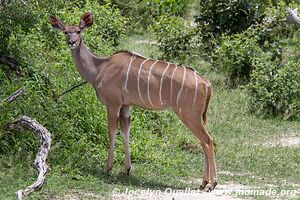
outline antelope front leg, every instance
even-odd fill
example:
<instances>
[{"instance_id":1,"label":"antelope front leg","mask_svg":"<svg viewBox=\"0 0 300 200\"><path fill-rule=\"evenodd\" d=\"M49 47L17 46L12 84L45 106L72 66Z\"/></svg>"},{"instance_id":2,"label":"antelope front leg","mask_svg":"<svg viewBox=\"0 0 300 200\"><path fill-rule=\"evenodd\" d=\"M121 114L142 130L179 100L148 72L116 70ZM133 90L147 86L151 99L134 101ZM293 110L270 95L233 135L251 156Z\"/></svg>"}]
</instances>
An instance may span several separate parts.
<instances>
[{"instance_id":1,"label":"antelope front leg","mask_svg":"<svg viewBox=\"0 0 300 200\"><path fill-rule=\"evenodd\" d=\"M117 126L119 115L120 107L121 106L117 107L113 106L115 107L107 107L108 123L109 141L109 150L107 163L106 170L107 173L112 169L114 157L114 152L115 142L117 130Z\"/></svg>"},{"instance_id":2,"label":"antelope front leg","mask_svg":"<svg viewBox=\"0 0 300 200\"><path fill-rule=\"evenodd\" d=\"M130 126L130 107L128 106L123 106L120 111L120 122L121 134L123 138L124 142L125 150L125 172L128 176L131 168L131 163L129 147Z\"/></svg>"}]
</instances>

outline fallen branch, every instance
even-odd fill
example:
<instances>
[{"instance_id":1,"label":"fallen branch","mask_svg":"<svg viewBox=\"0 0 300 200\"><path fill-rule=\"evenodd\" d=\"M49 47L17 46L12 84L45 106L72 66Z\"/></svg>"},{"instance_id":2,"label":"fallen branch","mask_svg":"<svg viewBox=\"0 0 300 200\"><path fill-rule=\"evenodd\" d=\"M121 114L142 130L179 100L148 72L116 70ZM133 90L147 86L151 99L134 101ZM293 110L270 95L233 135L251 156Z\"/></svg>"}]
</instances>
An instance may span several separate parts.
<instances>
[{"instance_id":1,"label":"fallen branch","mask_svg":"<svg viewBox=\"0 0 300 200\"><path fill-rule=\"evenodd\" d=\"M286 18L287 20L288 21L295 24L299 26L300 24L300 17L299 19L297 8L293 10L289 8L287 10L287 14L288 14Z\"/></svg>"},{"instance_id":2,"label":"fallen branch","mask_svg":"<svg viewBox=\"0 0 300 200\"><path fill-rule=\"evenodd\" d=\"M15 92L5 99L4 98L3 102L11 103L13 101L25 92L24 88L23 87L19 89Z\"/></svg>"},{"instance_id":3,"label":"fallen branch","mask_svg":"<svg viewBox=\"0 0 300 200\"><path fill-rule=\"evenodd\" d=\"M36 158L34 162L34 166L36 167L39 172L38 178L37 179L34 183L23 190L18 190L17 192L18 200L22 200L23 198L24 197L28 195L34 191L40 189L43 185L45 178L46 173L51 170L50 169L50 168L46 162L48 154L50 149L51 143L51 133L44 127L35 120L31 119L31 118L26 116L22 116L21 118L5 126L6 130L8 128L10 129L22 127L28 129L39 135L41 145L38 151Z\"/></svg>"},{"instance_id":4,"label":"fallen branch","mask_svg":"<svg viewBox=\"0 0 300 200\"><path fill-rule=\"evenodd\" d=\"M18 65L17 61L10 57L2 54L0 54L0 62L9 67L11 70L16 72L16 74L20 76L21 75L21 71L19 66Z\"/></svg>"},{"instance_id":5,"label":"fallen branch","mask_svg":"<svg viewBox=\"0 0 300 200\"><path fill-rule=\"evenodd\" d=\"M82 82L76 85L65 91L64 91L58 95L54 97L54 100L57 101L60 97L73 90L76 89L76 88L81 86L82 85L87 83L87 81L83 81L85 82Z\"/></svg>"}]
</instances>

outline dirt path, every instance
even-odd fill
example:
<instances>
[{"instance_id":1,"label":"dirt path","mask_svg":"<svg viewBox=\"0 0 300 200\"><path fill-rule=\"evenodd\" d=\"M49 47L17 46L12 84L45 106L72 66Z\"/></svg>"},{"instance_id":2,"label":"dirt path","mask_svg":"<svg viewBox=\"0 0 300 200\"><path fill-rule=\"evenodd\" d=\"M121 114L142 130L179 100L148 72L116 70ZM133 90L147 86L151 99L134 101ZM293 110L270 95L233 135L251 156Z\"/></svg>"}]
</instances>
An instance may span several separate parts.
<instances>
[{"instance_id":1,"label":"dirt path","mask_svg":"<svg viewBox=\"0 0 300 200\"><path fill-rule=\"evenodd\" d=\"M168 200L239 200L239 198L234 197L237 191L249 189L249 187L241 185L233 184L229 184L227 185L218 185L218 189L212 192L206 192L198 190L192 190L188 188L184 190L175 190L168 188L164 190L151 190L147 189L143 190L130 190L120 191L116 189L111 193L113 193L110 197L111 200Z\"/></svg>"},{"instance_id":2,"label":"dirt path","mask_svg":"<svg viewBox=\"0 0 300 200\"><path fill-rule=\"evenodd\" d=\"M279 146L283 147L298 148L300 145L300 136L288 136L281 138L277 140L270 141L263 144L263 146L273 148L271 147L275 147Z\"/></svg>"}]
</instances>

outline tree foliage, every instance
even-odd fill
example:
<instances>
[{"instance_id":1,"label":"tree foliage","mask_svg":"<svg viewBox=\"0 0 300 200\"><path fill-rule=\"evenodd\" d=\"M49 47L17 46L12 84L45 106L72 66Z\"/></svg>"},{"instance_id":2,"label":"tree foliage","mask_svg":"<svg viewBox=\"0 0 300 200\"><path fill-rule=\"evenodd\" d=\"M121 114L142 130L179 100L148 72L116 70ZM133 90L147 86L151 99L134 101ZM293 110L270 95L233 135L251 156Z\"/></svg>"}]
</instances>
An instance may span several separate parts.
<instances>
[{"instance_id":1,"label":"tree foliage","mask_svg":"<svg viewBox=\"0 0 300 200\"><path fill-rule=\"evenodd\" d=\"M268 1L256 0L210 0L206 1L200 1L200 9L199 14L195 16L196 22L202 27L201 31L203 39L206 44L206 50L210 52L213 50L216 41L219 42L219 38L224 34L230 35L243 32L252 25L256 23L260 23L263 18L264 18L265 10L268 6L272 5L272 2Z\"/></svg>"},{"instance_id":2,"label":"tree foliage","mask_svg":"<svg viewBox=\"0 0 300 200\"><path fill-rule=\"evenodd\" d=\"M300 75L299 60L295 61L291 60L283 64L279 64L278 60L273 60L271 56L264 53L259 55L253 59L254 70L251 74L251 79L250 83L246 86L247 90L250 95L252 105L254 105L253 110L257 110L265 115L278 115L286 119L291 118L300 118L300 85L299 81Z\"/></svg>"},{"instance_id":3,"label":"tree foliage","mask_svg":"<svg viewBox=\"0 0 300 200\"><path fill-rule=\"evenodd\" d=\"M222 37L220 47L215 48L213 53L214 65L219 70L225 73L227 77L228 84L232 87L236 87L241 84L245 84L249 83L250 79L250 75L253 69L252 59L256 57L263 52L259 46L256 37L249 37L245 34L237 34L239 35L225 36Z\"/></svg>"},{"instance_id":4,"label":"tree foliage","mask_svg":"<svg viewBox=\"0 0 300 200\"><path fill-rule=\"evenodd\" d=\"M287 5L281 1L274 6L268 7L261 22L252 25L246 30L241 33L233 34L230 36L224 35L220 38L221 44L213 50L214 66L226 73L230 84L235 87L243 84L247 90L251 102L256 110L263 111L269 114L282 116L286 118L292 117L299 118L298 114L300 103L297 99L299 99L299 85L295 81L299 75L299 70L295 68L299 62L299 56L297 47L299 42L297 30L295 26L287 23L285 20Z\"/></svg>"},{"instance_id":5,"label":"tree foliage","mask_svg":"<svg viewBox=\"0 0 300 200\"><path fill-rule=\"evenodd\" d=\"M112 0L111 3L117 6L121 11L123 15L131 19L129 24L132 29L132 31L136 31L136 29L140 30L141 28L146 30L148 26L151 25L162 15L183 16L186 12L188 4L191 0L147 0L143 1L137 0Z\"/></svg>"},{"instance_id":6,"label":"tree foliage","mask_svg":"<svg viewBox=\"0 0 300 200\"><path fill-rule=\"evenodd\" d=\"M180 17L176 17L167 15L162 15L158 20L152 27L152 31L153 30L158 41L158 45L159 49L162 53L162 59L176 62L183 63L191 62L195 57L201 53L201 45L202 47L201 39L202 39L199 33L199 29L197 27L193 28L186 25L184 19Z\"/></svg>"}]
</instances>

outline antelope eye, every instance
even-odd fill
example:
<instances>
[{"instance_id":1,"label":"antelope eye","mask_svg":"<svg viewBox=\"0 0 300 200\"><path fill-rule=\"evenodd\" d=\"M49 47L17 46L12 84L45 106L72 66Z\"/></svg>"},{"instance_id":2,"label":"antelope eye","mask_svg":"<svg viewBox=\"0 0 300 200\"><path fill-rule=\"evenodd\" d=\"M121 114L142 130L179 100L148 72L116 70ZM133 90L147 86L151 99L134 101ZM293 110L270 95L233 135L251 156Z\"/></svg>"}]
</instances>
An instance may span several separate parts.
<instances>
[{"instance_id":1,"label":"antelope eye","mask_svg":"<svg viewBox=\"0 0 300 200\"><path fill-rule=\"evenodd\" d=\"M66 34L68 34L68 32L66 31L63 32Z\"/></svg>"},{"instance_id":2,"label":"antelope eye","mask_svg":"<svg viewBox=\"0 0 300 200\"><path fill-rule=\"evenodd\" d=\"M77 31L77 34L80 34L81 32L82 31Z\"/></svg>"}]
</instances>

